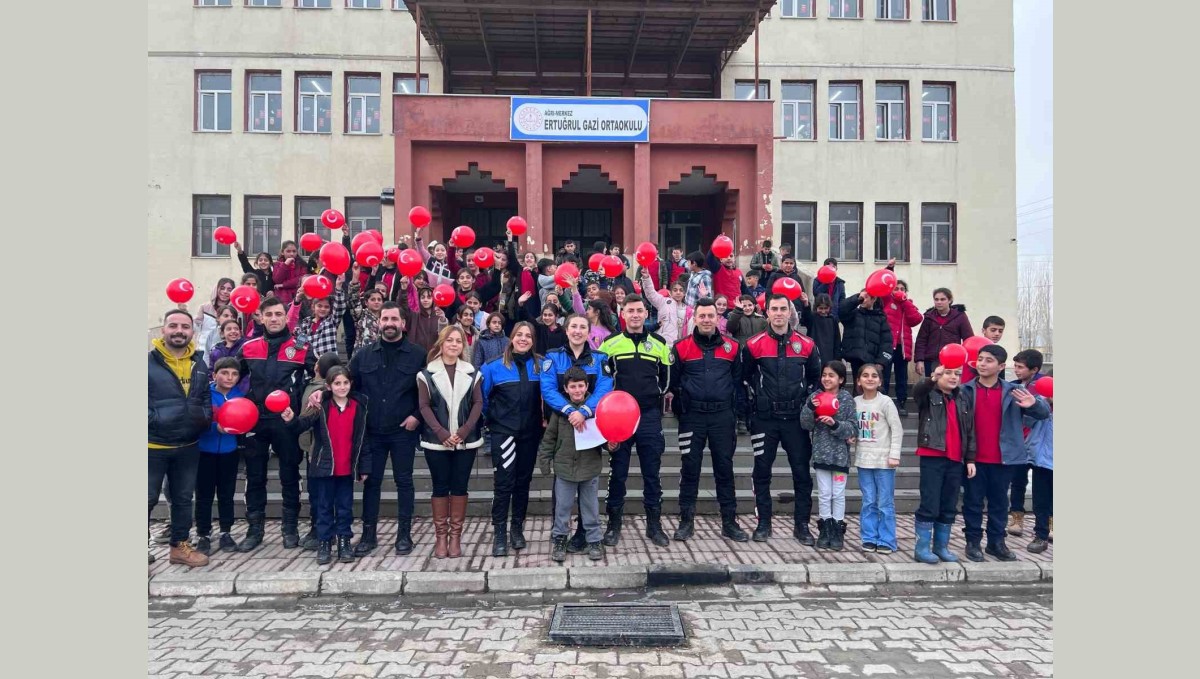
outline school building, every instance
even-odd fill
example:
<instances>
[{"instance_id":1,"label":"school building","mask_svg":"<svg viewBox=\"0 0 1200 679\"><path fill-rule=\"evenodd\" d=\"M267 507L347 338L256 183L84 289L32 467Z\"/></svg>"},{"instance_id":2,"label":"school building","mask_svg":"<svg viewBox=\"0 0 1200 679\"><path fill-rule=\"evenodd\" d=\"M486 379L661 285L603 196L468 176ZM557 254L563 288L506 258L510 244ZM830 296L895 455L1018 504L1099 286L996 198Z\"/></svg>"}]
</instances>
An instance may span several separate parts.
<instances>
[{"instance_id":1,"label":"school building","mask_svg":"<svg viewBox=\"0 0 1200 679\"><path fill-rule=\"evenodd\" d=\"M167 281L183 275L197 284L196 309L218 277L241 274L228 248L211 239L216 225L232 226L250 256L314 230L329 238L318 217L328 207L344 211L352 231L378 227L392 243L412 235L406 212L413 205L426 205L434 216L425 238L443 240L455 225L472 225L483 245L502 238L508 217L520 213L531 225L522 249L548 255L569 238L588 246L598 239L631 249L644 240L696 250L722 232L732 237L745 264L765 238L792 246L802 272L811 277L827 256L837 257L851 293L891 256L923 309L933 287L951 287L977 327L989 313L1009 319L1008 349L1016 350L1015 133L1012 3L958 3L953 0L615 0L474 0L195 0L149 3L148 326L155 327L170 304L162 291Z\"/></svg>"}]
</instances>

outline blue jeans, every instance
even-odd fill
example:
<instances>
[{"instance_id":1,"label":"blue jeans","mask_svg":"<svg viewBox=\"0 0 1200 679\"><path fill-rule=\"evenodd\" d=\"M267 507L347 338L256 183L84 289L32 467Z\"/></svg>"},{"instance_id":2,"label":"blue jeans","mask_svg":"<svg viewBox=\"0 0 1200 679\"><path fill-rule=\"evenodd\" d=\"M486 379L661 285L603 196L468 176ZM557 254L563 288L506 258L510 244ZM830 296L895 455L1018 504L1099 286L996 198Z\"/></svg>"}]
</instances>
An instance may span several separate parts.
<instances>
[{"instance_id":1,"label":"blue jeans","mask_svg":"<svg viewBox=\"0 0 1200 679\"><path fill-rule=\"evenodd\" d=\"M879 469L858 467L858 478L862 494L861 531L862 542L886 546L894 551L898 549L896 541L896 517L894 500L895 468Z\"/></svg>"},{"instance_id":2,"label":"blue jeans","mask_svg":"<svg viewBox=\"0 0 1200 679\"><path fill-rule=\"evenodd\" d=\"M309 479L309 492L315 501L316 513L315 520L318 540L330 541L337 537L352 537L354 477L350 476L333 476L331 477L314 477Z\"/></svg>"}]
</instances>

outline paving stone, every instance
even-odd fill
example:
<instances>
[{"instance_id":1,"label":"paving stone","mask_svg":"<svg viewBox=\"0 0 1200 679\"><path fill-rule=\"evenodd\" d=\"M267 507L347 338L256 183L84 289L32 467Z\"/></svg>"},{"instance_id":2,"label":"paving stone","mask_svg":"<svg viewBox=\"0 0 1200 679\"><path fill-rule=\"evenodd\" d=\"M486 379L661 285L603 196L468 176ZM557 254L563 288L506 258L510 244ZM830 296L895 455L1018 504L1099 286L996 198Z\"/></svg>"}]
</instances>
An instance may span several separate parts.
<instances>
[{"instance_id":1,"label":"paving stone","mask_svg":"<svg viewBox=\"0 0 1200 679\"><path fill-rule=\"evenodd\" d=\"M394 595L400 594L403 588L405 574L400 571L325 571L321 577L321 593L326 594Z\"/></svg>"},{"instance_id":2,"label":"paving stone","mask_svg":"<svg viewBox=\"0 0 1200 679\"><path fill-rule=\"evenodd\" d=\"M484 592L487 584L487 574L483 572L411 572L406 574L404 594L437 594L475 592Z\"/></svg>"},{"instance_id":3,"label":"paving stone","mask_svg":"<svg viewBox=\"0 0 1200 679\"><path fill-rule=\"evenodd\" d=\"M229 571L216 571L193 570L185 572L167 572L156 575L149 580L149 596L154 597L183 596L189 597L233 594L236 573Z\"/></svg>"},{"instance_id":4,"label":"paving stone","mask_svg":"<svg viewBox=\"0 0 1200 679\"><path fill-rule=\"evenodd\" d=\"M550 568L535 568L497 569L489 571L487 575L487 585L488 591L504 592L509 591L538 591L566 589L568 584L568 569L564 567Z\"/></svg>"},{"instance_id":5,"label":"paving stone","mask_svg":"<svg viewBox=\"0 0 1200 679\"><path fill-rule=\"evenodd\" d=\"M320 591L321 577L321 571L301 571L251 572L238 573L233 590L238 594L271 595L294 594L316 594Z\"/></svg>"}]
</instances>

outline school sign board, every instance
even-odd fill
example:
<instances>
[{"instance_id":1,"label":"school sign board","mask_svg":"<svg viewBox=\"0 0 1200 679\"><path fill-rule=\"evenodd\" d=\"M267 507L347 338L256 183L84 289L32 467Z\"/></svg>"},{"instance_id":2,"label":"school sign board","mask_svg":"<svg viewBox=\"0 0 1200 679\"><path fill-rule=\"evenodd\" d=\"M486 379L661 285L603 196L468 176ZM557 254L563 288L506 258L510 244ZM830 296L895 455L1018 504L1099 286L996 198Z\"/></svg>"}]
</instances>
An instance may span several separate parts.
<instances>
[{"instance_id":1,"label":"school sign board","mask_svg":"<svg viewBox=\"0 0 1200 679\"><path fill-rule=\"evenodd\" d=\"M515 140L578 142L649 142L649 115L650 101L646 99L525 97L513 96L510 105L510 139Z\"/></svg>"}]
</instances>

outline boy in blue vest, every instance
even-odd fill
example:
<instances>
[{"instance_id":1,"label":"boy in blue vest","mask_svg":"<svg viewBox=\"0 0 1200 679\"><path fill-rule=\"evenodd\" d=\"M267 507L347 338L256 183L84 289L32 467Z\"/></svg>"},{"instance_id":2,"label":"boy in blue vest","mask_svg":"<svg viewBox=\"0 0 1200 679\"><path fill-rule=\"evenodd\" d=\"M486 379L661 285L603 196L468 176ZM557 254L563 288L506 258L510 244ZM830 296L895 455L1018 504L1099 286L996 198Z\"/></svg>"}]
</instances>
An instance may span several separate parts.
<instances>
[{"instance_id":1,"label":"boy in blue vest","mask_svg":"<svg viewBox=\"0 0 1200 679\"><path fill-rule=\"evenodd\" d=\"M237 386L240 379L240 363L235 357L224 357L216 361L213 368L213 381L210 388L214 418L209 430L202 434L198 443L200 454L196 480L194 513L197 536L194 549L207 556L216 551L236 552L237 545L230 533L235 517L234 498L240 455L239 437L228 433L217 423L215 414L223 404L229 400L245 396L245 392ZM212 528L212 506L215 495L218 504L220 535L217 549L213 550L210 536Z\"/></svg>"}]
</instances>

